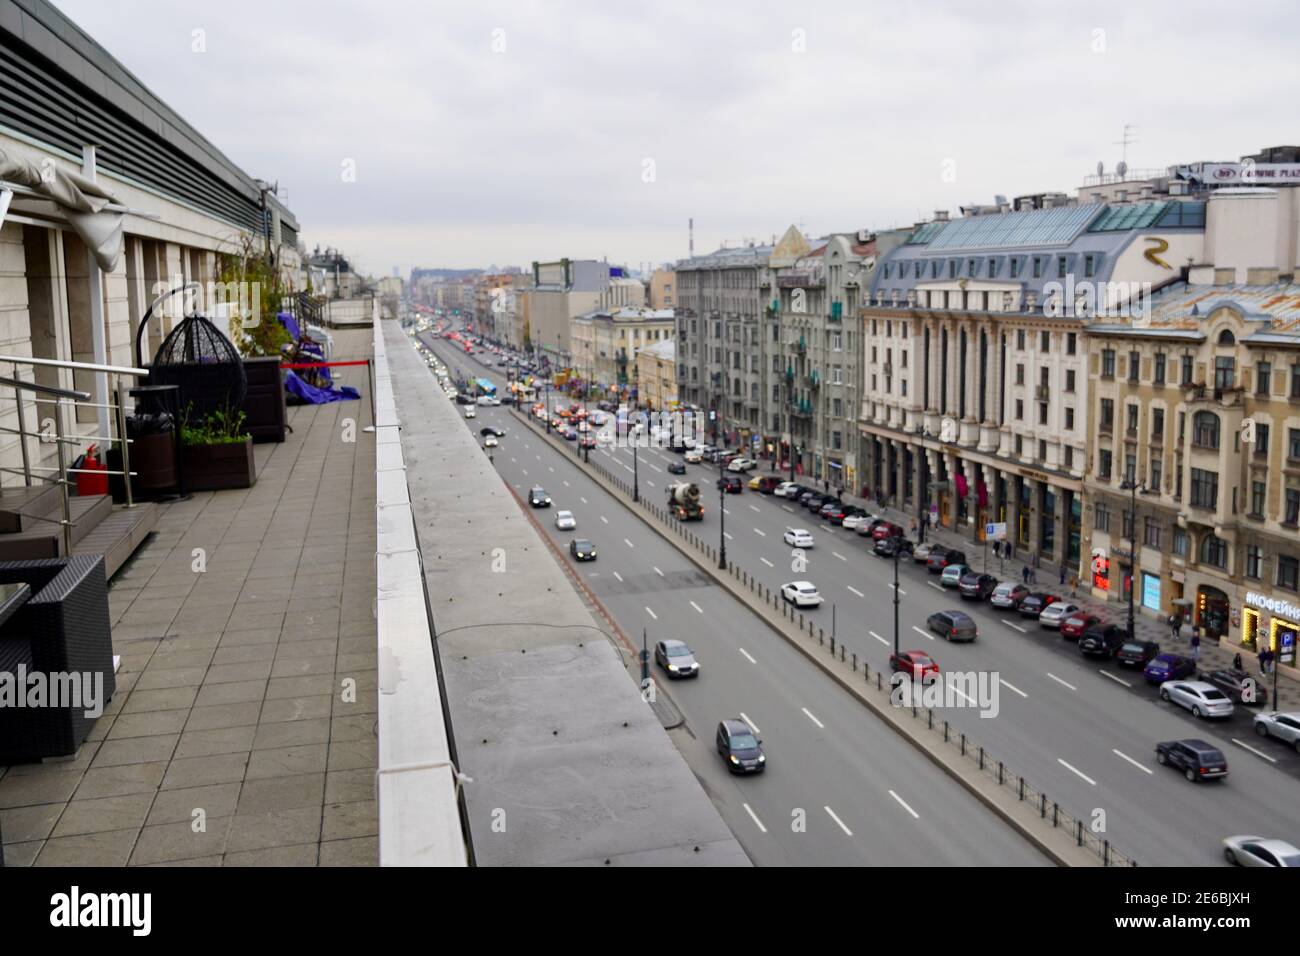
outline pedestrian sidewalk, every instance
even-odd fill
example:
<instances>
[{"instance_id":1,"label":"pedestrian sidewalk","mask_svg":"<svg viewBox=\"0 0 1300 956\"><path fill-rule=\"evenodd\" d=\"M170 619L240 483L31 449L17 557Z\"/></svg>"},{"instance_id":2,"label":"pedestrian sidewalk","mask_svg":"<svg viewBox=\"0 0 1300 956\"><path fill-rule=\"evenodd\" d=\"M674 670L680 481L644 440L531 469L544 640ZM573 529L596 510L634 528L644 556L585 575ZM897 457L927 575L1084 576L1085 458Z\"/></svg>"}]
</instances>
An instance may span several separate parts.
<instances>
[{"instance_id":1,"label":"pedestrian sidewalk","mask_svg":"<svg viewBox=\"0 0 1300 956\"><path fill-rule=\"evenodd\" d=\"M1037 579L1031 586L1066 598L1086 611L1122 627L1127 622L1127 605L1095 598L1083 582L1072 592L1068 572L1064 586L1060 582L1060 570L1028 565L1030 555L1017 552L1013 558L1000 558L994 555L993 542L988 542L987 569L1001 580L1021 581L1027 565ZM1223 644L1202 640L1199 664L1201 671L1231 669L1233 656L1240 651L1245 671L1258 676L1272 697L1274 675L1263 675L1254 652L1236 646L1227 637ZM1135 613L1134 632L1137 639L1158 642L1164 650L1190 655L1190 626L1185 626L1179 638L1173 639L1169 625L1162 619L1155 619L1137 609ZM985 544L973 539L973 529L966 533L931 526L926 529L926 540L964 551L971 567L984 572ZM1300 710L1300 682L1292 668L1281 667L1277 676L1277 710L1282 711ZM909 530L908 536L916 541L917 535L911 528L916 515L845 493L842 498L846 504L854 504L880 515Z\"/></svg>"}]
</instances>

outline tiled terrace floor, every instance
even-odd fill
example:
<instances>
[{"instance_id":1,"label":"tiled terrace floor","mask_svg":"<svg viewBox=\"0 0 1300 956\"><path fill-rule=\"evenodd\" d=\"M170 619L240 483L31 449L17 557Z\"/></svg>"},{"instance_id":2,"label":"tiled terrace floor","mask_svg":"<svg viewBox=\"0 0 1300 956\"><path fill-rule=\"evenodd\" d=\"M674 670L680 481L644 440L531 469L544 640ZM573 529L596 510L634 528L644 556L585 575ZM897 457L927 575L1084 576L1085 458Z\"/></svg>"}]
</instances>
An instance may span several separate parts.
<instances>
[{"instance_id":1,"label":"tiled terrace floor","mask_svg":"<svg viewBox=\"0 0 1300 956\"><path fill-rule=\"evenodd\" d=\"M251 490L204 493L163 506L158 531L119 572L110 589L115 652L122 656L117 693L74 760L0 768L0 825L7 865L376 865L377 821L374 798L376 693L374 436L361 430L371 422L366 369L352 366L340 378L361 390L363 400L289 409L293 432L284 444L255 445L258 479ZM369 356L371 332L334 332L336 359ZM354 420L353 441L345 441L346 419Z\"/></svg>"}]
</instances>

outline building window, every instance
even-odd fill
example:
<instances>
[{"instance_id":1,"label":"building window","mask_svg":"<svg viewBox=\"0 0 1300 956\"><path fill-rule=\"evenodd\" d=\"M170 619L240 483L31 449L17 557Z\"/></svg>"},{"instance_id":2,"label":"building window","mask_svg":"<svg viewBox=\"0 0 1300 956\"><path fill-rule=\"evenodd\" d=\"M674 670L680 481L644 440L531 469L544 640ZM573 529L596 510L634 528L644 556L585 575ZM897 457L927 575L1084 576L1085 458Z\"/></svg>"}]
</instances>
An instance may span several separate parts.
<instances>
[{"instance_id":1,"label":"building window","mask_svg":"<svg viewBox=\"0 0 1300 956\"><path fill-rule=\"evenodd\" d=\"M1026 331L1023 329L1017 329L1017 350L1024 351L1026 347Z\"/></svg>"},{"instance_id":2,"label":"building window","mask_svg":"<svg viewBox=\"0 0 1300 956\"><path fill-rule=\"evenodd\" d=\"M1290 392L1291 399L1300 399L1300 363L1291 365Z\"/></svg>"},{"instance_id":3,"label":"building window","mask_svg":"<svg viewBox=\"0 0 1300 956\"><path fill-rule=\"evenodd\" d=\"M1108 481L1112 478L1112 464L1113 458L1111 450L1099 450L1099 478Z\"/></svg>"},{"instance_id":4,"label":"building window","mask_svg":"<svg viewBox=\"0 0 1300 956\"><path fill-rule=\"evenodd\" d=\"M1131 403L1126 406L1127 418L1126 427L1129 432L1136 434L1138 428L1139 408L1137 404Z\"/></svg>"},{"instance_id":5,"label":"building window","mask_svg":"<svg viewBox=\"0 0 1300 956\"><path fill-rule=\"evenodd\" d=\"M1200 562L1223 569L1227 567L1228 557L1228 547L1225 541L1211 533L1205 535L1201 542L1200 557Z\"/></svg>"},{"instance_id":6,"label":"building window","mask_svg":"<svg viewBox=\"0 0 1300 956\"><path fill-rule=\"evenodd\" d=\"M1195 446L1212 450L1217 450L1220 446L1220 424L1218 416L1208 411L1199 411L1193 417L1193 432L1192 441Z\"/></svg>"},{"instance_id":7,"label":"building window","mask_svg":"<svg viewBox=\"0 0 1300 956\"><path fill-rule=\"evenodd\" d=\"M1064 467L1068 469L1073 469L1073 456L1074 448L1071 446L1066 446L1064 450Z\"/></svg>"},{"instance_id":8,"label":"building window","mask_svg":"<svg viewBox=\"0 0 1300 956\"><path fill-rule=\"evenodd\" d=\"M1288 458L1291 460L1300 460L1300 429L1288 429Z\"/></svg>"},{"instance_id":9,"label":"building window","mask_svg":"<svg viewBox=\"0 0 1300 956\"><path fill-rule=\"evenodd\" d=\"M1066 430L1073 430L1074 426L1074 409L1068 406L1065 410L1065 426Z\"/></svg>"},{"instance_id":10,"label":"building window","mask_svg":"<svg viewBox=\"0 0 1300 956\"><path fill-rule=\"evenodd\" d=\"M1018 457L1023 457L1023 437L1016 434L1014 443L1015 451L1015 455Z\"/></svg>"},{"instance_id":11,"label":"building window","mask_svg":"<svg viewBox=\"0 0 1300 956\"><path fill-rule=\"evenodd\" d=\"M1085 257L1085 277L1091 278L1095 275L1096 269L1096 260L1094 254L1087 254Z\"/></svg>"},{"instance_id":12,"label":"building window","mask_svg":"<svg viewBox=\"0 0 1300 956\"><path fill-rule=\"evenodd\" d=\"M1300 583L1300 560L1294 556L1284 555L1279 555L1277 561L1277 575L1276 582L1277 586L1289 590L1295 591Z\"/></svg>"},{"instance_id":13,"label":"building window","mask_svg":"<svg viewBox=\"0 0 1300 956\"><path fill-rule=\"evenodd\" d=\"M1217 500L1218 473L1196 468L1191 468L1191 502L1193 506L1211 509L1216 508Z\"/></svg>"},{"instance_id":14,"label":"building window","mask_svg":"<svg viewBox=\"0 0 1300 956\"><path fill-rule=\"evenodd\" d=\"M1114 411L1114 400L1107 398L1100 399L1100 421L1099 426L1102 431L1108 433L1113 429Z\"/></svg>"},{"instance_id":15,"label":"building window","mask_svg":"<svg viewBox=\"0 0 1300 956\"><path fill-rule=\"evenodd\" d=\"M1181 385L1191 385L1193 382L1194 366L1194 357L1188 354L1181 357Z\"/></svg>"},{"instance_id":16,"label":"building window","mask_svg":"<svg viewBox=\"0 0 1300 956\"><path fill-rule=\"evenodd\" d=\"M1158 353L1154 356L1153 373L1153 380L1154 384L1159 385L1165 384L1166 372L1166 357L1164 353Z\"/></svg>"},{"instance_id":17,"label":"building window","mask_svg":"<svg viewBox=\"0 0 1300 956\"><path fill-rule=\"evenodd\" d=\"M1075 370L1071 369L1066 370L1065 387L1065 393L1075 393Z\"/></svg>"},{"instance_id":18,"label":"building window","mask_svg":"<svg viewBox=\"0 0 1300 956\"><path fill-rule=\"evenodd\" d=\"M1025 385L1025 368L1024 364L1017 364L1016 369L1016 374L1015 385Z\"/></svg>"},{"instance_id":19,"label":"building window","mask_svg":"<svg viewBox=\"0 0 1300 956\"><path fill-rule=\"evenodd\" d=\"M1151 410L1152 419L1151 438L1152 442L1158 443L1162 442L1163 437L1164 417L1164 409L1156 408Z\"/></svg>"},{"instance_id":20,"label":"building window","mask_svg":"<svg viewBox=\"0 0 1300 956\"><path fill-rule=\"evenodd\" d=\"M1101 375L1104 378L1113 378L1115 373L1115 351L1111 349L1106 349L1102 352Z\"/></svg>"},{"instance_id":21,"label":"building window","mask_svg":"<svg viewBox=\"0 0 1300 956\"><path fill-rule=\"evenodd\" d=\"M1245 571L1245 576L1252 579L1260 579L1262 572L1263 552L1261 547L1257 545L1250 545L1246 548Z\"/></svg>"},{"instance_id":22,"label":"building window","mask_svg":"<svg viewBox=\"0 0 1300 956\"><path fill-rule=\"evenodd\" d=\"M1150 474L1150 489L1158 493L1161 491L1162 486L1163 468L1162 461L1157 457L1153 457L1149 464Z\"/></svg>"},{"instance_id":23,"label":"building window","mask_svg":"<svg viewBox=\"0 0 1300 956\"><path fill-rule=\"evenodd\" d=\"M1128 361L1128 382L1137 382L1139 379L1140 363L1140 353L1136 351L1130 351Z\"/></svg>"},{"instance_id":24,"label":"building window","mask_svg":"<svg viewBox=\"0 0 1300 956\"><path fill-rule=\"evenodd\" d=\"M1144 519L1144 545L1157 549L1161 548L1162 533L1163 529L1160 523L1157 519L1149 518Z\"/></svg>"},{"instance_id":25,"label":"building window","mask_svg":"<svg viewBox=\"0 0 1300 956\"><path fill-rule=\"evenodd\" d=\"M1020 274L1021 263L1020 259L1012 256L1009 260L1009 272L1010 278L1018 278Z\"/></svg>"},{"instance_id":26,"label":"building window","mask_svg":"<svg viewBox=\"0 0 1300 956\"><path fill-rule=\"evenodd\" d=\"M1261 395L1268 395L1271 390L1271 363L1260 361L1256 367L1256 394Z\"/></svg>"},{"instance_id":27,"label":"building window","mask_svg":"<svg viewBox=\"0 0 1300 956\"><path fill-rule=\"evenodd\" d=\"M1252 481L1251 486L1250 514L1252 517L1263 518L1266 505L1266 483L1261 481Z\"/></svg>"},{"instance_id":28,"label":"building window","mask_svg":"<svg viewBox=\"0 0 1300 956\"><path fill-rule=\"evenodd\" d=\"M1294 526L1300 523L1300 489L1294 488L1287 488L1285 492L1285 503L1283 523L1290 526Z\"/></svg>"},{"instance_id":29,"label":"building window","mask_svg":"<svg viewBox=\"0 0 1300 956\"><path fill-rule=\"evenodd\" d=\"M1023 400L1019 399L1016 399L1015 404L1015 417L1017 421L1023 420Z\"/></svg>"},{"instance_id":30,"label":"building window","mask_svg":"<svg viewBox=\"0 0 1300 956\"><path fill-rule=\"evenodd\" d=\"M1234 387L1235 379L1235 359L1229 356L1220 356L1215 358L1215 382L1214 387L1218 390L1230 389Z\"/></svg>"},{"instance_id":31,"label":"building window","mask_svg":"<svg viewBox=\"0 0 1300 956\"><path fill-rule=\"evenodd\" d=\"M1067 355L1075 355L1077 350L1077 333L1069 332L1066 338L1067 346L1066 351Z\"/></svg>"},{"instance_id":32,"label":"building window","mask_svg":"<svg viewBox=\"0 0 1300 956\"><path fill-rule=\"evenodd\" d=\"M1188 539L1185 529L1175 526L1173 529L1173 537L1172 550L1175 555L1186 559L1188 552Z\"/></svg>"},{"instance_id":33,"label":"building window","mask_svg":"<svg viewBox=\"0 0 1300 956\"><path fill-rule=\"evenodd\" d=\"M1095 515L1094 524L1097 530L1108 532L1110 527L1110 513L1106 504L1100 502L1095 505Z\"/></svg>"},{"instance_id":34,"label":"building window","mask_svg":"<svg viewBox=\"0 0 1300 956\"><path fill-rule=\"evenodd\" d=\"M1047 330L1042 330L1040 338L1040 350L1044 353L1050 352L1051 342L1051 333Z\"/></svg>"},{"instance_id":35,"label":"building window","mask_svg":"<svg viewBox=\"0 0 1300 956\"><path fill-rule=\"evenodd\" d=\"M1038 443L1038 459L1041 461L1045 461L1047 457L1047 442L1041 439Z\"/></svg>"},{"instance_id":36,"label":"building window","mask_svg":"<svg viewBox=\"0 0 1300 956\"><path fill-rule=\"evenodd\" d=\"M1068 267L1068 258L1065 256L1058 256L1058 269L1057 274L1058 278L1066 278Z\"/></svg>"},{"instance_id":37,"label":"building window","mask_svg":"<svg viewBox=\"0 0 1300 956\"><path fill-rule=\"evenodd\" d=\"M1255 427L1255 442L1254 453L1259 456L1263 457L1267 457L1269 448L1270 428L1268 424L1261 423L1257 423Z\"/></svg>"}]
</instances>

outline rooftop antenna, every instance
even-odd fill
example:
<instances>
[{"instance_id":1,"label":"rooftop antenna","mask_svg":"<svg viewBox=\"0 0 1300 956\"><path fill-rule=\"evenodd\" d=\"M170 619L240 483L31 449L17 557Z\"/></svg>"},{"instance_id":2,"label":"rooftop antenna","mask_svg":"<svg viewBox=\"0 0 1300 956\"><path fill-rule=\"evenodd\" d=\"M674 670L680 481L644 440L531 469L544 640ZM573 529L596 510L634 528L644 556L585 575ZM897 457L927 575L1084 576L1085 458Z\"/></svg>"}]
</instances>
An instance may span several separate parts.
<instances>
[{"instance_id":1,"label":"rooftop antenna","mask_svg":"<svg viewBox=\"0 0 1300 956\"><path fill-rule=\"evenodd\" d=\"M1122 160L1127 170L1127 147L1137 141L1135 133L1137 127L1131 124L1124 124L1123 131L1121 140L1114 143L1122 146Z\"/></svg>"},{"instance_id":2,"label":"rooftop antenna","mask_svg":"<svg viewBox=\"0 0 1300 956\"><path fill-rule=\"evenodd\" d=\"M688 221L689 249L689 257L693 258L694 254L693 227L693 216Z\"/></svg>"}]
</instances>

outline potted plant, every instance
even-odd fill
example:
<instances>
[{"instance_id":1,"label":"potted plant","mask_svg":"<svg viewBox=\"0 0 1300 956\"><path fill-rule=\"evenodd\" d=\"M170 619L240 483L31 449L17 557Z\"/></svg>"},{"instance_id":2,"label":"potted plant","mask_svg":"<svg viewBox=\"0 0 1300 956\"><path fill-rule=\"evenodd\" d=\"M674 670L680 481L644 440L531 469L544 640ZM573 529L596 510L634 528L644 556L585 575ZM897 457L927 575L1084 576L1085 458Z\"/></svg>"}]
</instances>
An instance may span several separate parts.
<instances>
[{"instance_id":1,"label":"potted plant","mask_svg":"<svg viewBox=\"0 0 1300 956\"><path fill-rule=\"evenodd\" d=\"M182 465L187 491L205 491L252 487L255 477L252 436L245 429L245 412L226 410L213 411L203 422L195 424L186 419L181 429Z\"/></svg>"}]
</instances>

